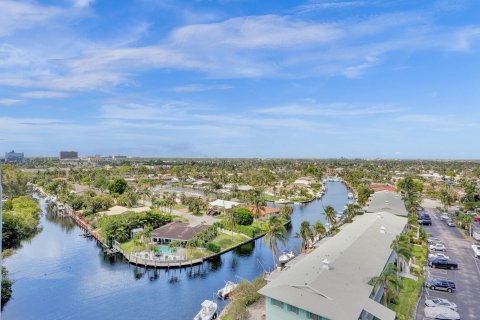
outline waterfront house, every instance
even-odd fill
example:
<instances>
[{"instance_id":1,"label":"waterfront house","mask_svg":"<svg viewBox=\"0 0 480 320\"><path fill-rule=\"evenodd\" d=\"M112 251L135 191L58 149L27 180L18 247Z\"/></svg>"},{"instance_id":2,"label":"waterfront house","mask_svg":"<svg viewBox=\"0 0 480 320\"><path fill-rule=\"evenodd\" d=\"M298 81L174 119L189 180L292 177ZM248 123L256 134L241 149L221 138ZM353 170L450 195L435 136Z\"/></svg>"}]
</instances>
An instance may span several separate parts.
<instances>
[{"instance_id":1,"label":"waterfront house","mask_svg":"<svg viewBox=\"0 0 480 320\"><path fill-rule=\"evenodd\" d=\"M352 223L343 225L338 233L332 237L323 239L314 251L298 259L285 271L277 271L268 284L258 292L266 297L265 310L267 320L322 319L340 320L347 319L369 319L395 320L395 312L382 305L383 286L376 289L368 283L372 277L380 275L388 263L395 261L395 256L389 244L405 229L408 215L400 194L387 191L382 191L374 194L365 214L357 216Z\"/></svg>"},{"instance_id":2,"label":"waterfront house","mask_svg":"<svg viewBox=\"0 0 480 320\"><path fill-rule=\"evenodd\" d=\"M240 203L235 201L231 201L219 199L216 200L209 203L210 209L217 211L222 211L229 210L232 208L240 205Z\"/></svg>"},{"instance_id":3,"label":"waterfront house","mask_svg":"<svg viewBox=\"0 0 480 320\"><path fill-rule=\"evenodd\" d=\"M314 184L316 180L314 178L308 177L300 177L294 181L294 185L298 186L299 187L305 188L309 188L313 182Z\"/></svg>"},{"instance_id":4,"label":"waterfront house","mask_svg":"<svg viewBox=\"0 0 480 320\"><path fill-rule=\"evenodd\" d=\"M198 233L208 228L208 225L203 225L191 226L187 223L179 221L174 221L170 223L153 230L151 233L151 241L157 243L169 243L173 241L178 241L183 244L190 240Z\"/></svg>"},{"instance_id":5,"label":"waterfront house","mask_svg":"<svg viewBox=\"0 0 480 320\"><path fill-rule=\"evenodd\" d=\"M255 216L263 219L267 219L274 215L278 215L280 213L280 209L271 207L263 206L262 206L257 209L257 207L255 206L249 206L247 209L251 211Z\"/></svg>"}]
</instances>

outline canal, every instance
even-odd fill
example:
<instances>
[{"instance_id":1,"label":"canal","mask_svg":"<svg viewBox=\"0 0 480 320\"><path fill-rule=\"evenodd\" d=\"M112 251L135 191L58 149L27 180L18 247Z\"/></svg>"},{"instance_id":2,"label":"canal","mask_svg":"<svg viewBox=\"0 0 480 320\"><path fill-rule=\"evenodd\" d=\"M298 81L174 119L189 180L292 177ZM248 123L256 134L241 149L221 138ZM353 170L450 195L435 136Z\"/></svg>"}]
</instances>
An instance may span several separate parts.
<instances>
[{"instance_id":1,"label":"canal","mask_svg":"<svg viewBox=\"0 0 480 320\"><path fill-rule=\"evenodd\" d=\"M271 270L273 266L272 254L261 238L253 242L223 255L217 259L191 268L165 270L148 270L128 264L119 259L104 258L101 250L93 240L81 237L83 231L67 219L61 219L46 213L46 205L43 199L39 199L44 213L41 219L42 231L30 241L24 242L22 247L13 255L4 260L4 264L8 269L11 277L15 282L13 286L13 296L1 313L4 320L63 319L192 319L199 309L202 301L206 299L214 299L214 295L229 279L238 282L244 279L252 280L266 270ZM294 237L302 221L306 220L312 223L319 220L325 223L323 207L331 204L337 211L341 211L348 202L346 186L340 182L327 182L327 191L323 198L306 204L295 204L286 249L299 252L300 240ZM220 309L224 307L224 302L218 301Z\"/></svg>"}]
</instances>

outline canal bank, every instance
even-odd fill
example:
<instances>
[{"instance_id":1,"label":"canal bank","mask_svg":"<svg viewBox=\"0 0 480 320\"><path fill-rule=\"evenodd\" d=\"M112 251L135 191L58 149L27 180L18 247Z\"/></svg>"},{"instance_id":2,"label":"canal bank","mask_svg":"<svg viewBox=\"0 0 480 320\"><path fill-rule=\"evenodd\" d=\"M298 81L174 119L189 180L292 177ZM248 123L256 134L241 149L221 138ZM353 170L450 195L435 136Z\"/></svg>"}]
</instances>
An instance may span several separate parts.
<instances>
[{"instance_id":1,"label":"canal bank","mask_svg":"<svg viewBox=\"0 0 480 320\"><path fill-rule=\"evenodd\" d=\"M166 270L158 270L148 269L129 264L122 259L104 257L102 250L93 239L87 239L81 236L84 232L69 219L56 217L45 213L41 219L43 231L30 241L26 242L15 254L4 261L15 282L13 286L13 299L6 305L2 315L2 319L100 319L192 319L199 309L202 301L206 299L214 299L214 295L228 280L238 282L244 279L251 280L274 266L271 253L263 239L259 239L228 252L221 256L192 267ZM306 220L312 223L318 220L325 222L323 207L331 204L337 211L341 211L348 201L348 191L343 183L329 181L327 192L321 200L315 200L307 204L294 204L294 211L291 225L288 229L288 240L284 250L293 250L298 253L301 240L294 237L302 221ZM224 306L224 301L218 300L220 311ZM46 208L44 201L40 200L43 210Z\"/></svg>"}]
</instances>

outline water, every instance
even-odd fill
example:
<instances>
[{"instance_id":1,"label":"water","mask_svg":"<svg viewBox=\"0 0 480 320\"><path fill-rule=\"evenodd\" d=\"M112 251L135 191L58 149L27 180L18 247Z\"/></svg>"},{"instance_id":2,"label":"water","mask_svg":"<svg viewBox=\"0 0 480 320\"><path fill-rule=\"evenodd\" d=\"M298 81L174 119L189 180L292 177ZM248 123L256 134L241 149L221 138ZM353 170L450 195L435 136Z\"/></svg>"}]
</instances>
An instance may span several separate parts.
<instances>
[{"instance_id":1,"label":"water","mask_svg":"<svg viewBox=\"0 0 480 320\"><path fill-rule=\"evenodd\" d=\"M229 280L237 282L243 278L251 280L262 273L264 269L271 270L273 265L272 254L261 239L225 254L217 259L192 268L154 271L130 265L118 259L116 261L104 258L95 241L81 237L84 232L69 221L45 215L40 219L43 231L27 243L12 256L3 261L14 280L12 300L8 302L1 314L4 320L56 319L192 319L198 311L203 300L214 298L214 294ZM300 240L292 236L299 230L300 223L305 220L313 223L318 220L325 222L322 206L331 205L340 212L348 201L347 197L348 191L342 183L329 181L327 194L320 200L316 200L306 205L295 204L289 236L286 248L299 252ZM218 300L219 308L224 308L224 302ZM40 200L43 209L46 202Z\"/></svg>"}]
</instances>

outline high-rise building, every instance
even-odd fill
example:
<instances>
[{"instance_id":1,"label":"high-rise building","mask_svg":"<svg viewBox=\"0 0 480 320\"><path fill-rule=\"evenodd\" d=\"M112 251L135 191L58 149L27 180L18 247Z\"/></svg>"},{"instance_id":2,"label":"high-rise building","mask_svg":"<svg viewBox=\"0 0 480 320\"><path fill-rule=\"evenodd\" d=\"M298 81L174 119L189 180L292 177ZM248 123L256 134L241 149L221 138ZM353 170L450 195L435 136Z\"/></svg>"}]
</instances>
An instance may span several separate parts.
<instances>
[{"instance_id":1,"label":"high-rise building","mask_svg":"<svg viewBox=\"0 0 480 320\"><path fill-rule=\"evenodd\" d=\"M78 152L76 151L60 151L60 160L71 160L78 159Z\"/></svg>"},{"instance_id":2,"label":"high-rise building","mask_svg":"<svg viewBox=\"0 0 480 320\"><path fill-rule=\"evenodd\" d=\"M5 162L8 163L20 163L24 161L24 153L18 153L13 150L10 152L6 152L5 155Z\"/></svg>"}]
</instances>

